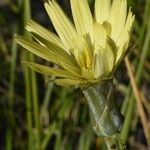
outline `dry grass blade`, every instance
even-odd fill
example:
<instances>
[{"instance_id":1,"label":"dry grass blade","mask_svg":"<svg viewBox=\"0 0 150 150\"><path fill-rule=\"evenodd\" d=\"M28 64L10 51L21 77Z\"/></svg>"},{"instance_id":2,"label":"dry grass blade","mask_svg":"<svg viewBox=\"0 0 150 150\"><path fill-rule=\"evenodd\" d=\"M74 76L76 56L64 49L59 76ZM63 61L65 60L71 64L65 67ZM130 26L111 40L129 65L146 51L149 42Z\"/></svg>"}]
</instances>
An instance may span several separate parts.
<instances>
[{"instance_id":1,"label":"dry grass blade","mask_svg":"<svg viewBox=\"0 0 150 150\"><path fill-rule=\"evenodd\" d=\"M125 63L128 73L128 75L130 79L132 88L133 88L133 90L137 104L137 106L139 114L143 127L145 135L147 142L147 143L150 149L150 129L148 125L148 121L146 117L146 114L145 114L141 99L141 96L138 90L138 88L136 84L134 76L132 72L131 65L129 61L128 57L125 58Z\"/></svg>"}]
</instances>

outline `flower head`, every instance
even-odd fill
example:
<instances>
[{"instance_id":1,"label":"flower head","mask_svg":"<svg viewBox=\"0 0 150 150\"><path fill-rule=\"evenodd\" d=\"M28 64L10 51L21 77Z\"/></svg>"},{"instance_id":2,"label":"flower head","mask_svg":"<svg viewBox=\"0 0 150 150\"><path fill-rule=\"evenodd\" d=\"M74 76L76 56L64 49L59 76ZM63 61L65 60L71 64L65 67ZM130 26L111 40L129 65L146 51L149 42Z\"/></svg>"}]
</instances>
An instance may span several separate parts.
<instances>
[{"instance_id":1,"label":"flower head","mask_svg":"<svg viewBox=\"0 0 150 150\"><path fill-rule=\"evenodd\" d=\"M25 48L35 54L45 59L58 65L60 67L54 68L47 67L39 64L31 63L27 63L30 67L37 71L47 75L53 75L57 77L55 81L57 84L64 85L76 85L80 86L100 82L108 78L112 77L113 72L116 67L125 56L129 41L131 27L134 20L131 10L127 11L127 4L126 0L113 0L111 3L111 0L95 0L94 15L92 15L91 11L88 4L88 0L70 0L73 19L74 22L71 22L69 18L65 14L58 4L54 0L50 1L50 0L44 4L47 12L58 35L51 32L39 25L33 21L29 21L29 22L26 28L33 36L37 42L32 41L20 36L16 36L16 41Z\"/></svg>"}]
</instances>

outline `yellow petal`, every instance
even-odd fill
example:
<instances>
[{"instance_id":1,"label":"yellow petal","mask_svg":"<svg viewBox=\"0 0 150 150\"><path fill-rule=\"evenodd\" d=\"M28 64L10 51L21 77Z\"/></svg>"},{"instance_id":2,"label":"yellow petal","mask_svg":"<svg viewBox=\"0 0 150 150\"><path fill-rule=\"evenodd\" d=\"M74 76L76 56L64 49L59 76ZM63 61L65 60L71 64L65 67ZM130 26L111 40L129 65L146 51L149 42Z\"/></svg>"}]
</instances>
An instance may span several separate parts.
<instances>
[{"instance_id":1,"label":"yellow petal","mask_svg":"<svg viewBox=\"0 0 150 150\"><path fill-rule=\"evenodd\" d=\"M58 59L59 61L59 57L49 49L37 43L27 39L21 36L17 35L15 37L16 42L29 51L38 56L44 59L55 63L59 65L60 65L60 61L59 63Z\"/></svg>"},{"instance_id":2,"label":"yellow petal","mask_svg":"<svg viewBox=\"0 0 150 150\"><path fill-rule=\"evenodd\" d=\"M70 3L71 1L71 5L73 17L76 28L79 35L83 35L84 34L89 33L92 38L92 27L93 21L91 12L89 7L88 2L87 0L71 0Z\"/></svg>"},{"instance_id":3,"label":"yellow petal","mask_svg":"<svg viewBox=\"0 0 150 150\"><path fill-rule=\"evenodd\" d=\"M59 6L55 1L49 1L49 5L48 3L43 4L45 5L45 8L55 28L59 36L64 44L68 49L69 50L71 49L73 45L73 41L72 41L75 36L76 36L76 32L74 27L70 20L69 19L62 10Z\"/></svg>"},{"instance_id":4,"label":"yellow petal","mask_svg":"<svg viewBox=\"0 0 150 150\"><path fill-rule=\"evenodd\" d=\"M82 68L82 74L83 78L87 79L88 80L92 80L93 78L93 74L91 69L88 69Z\"/></svg>"},{"instance_id":5,"label":"yellow petal","mask_svg":"<svg viewBox=\"0 0 150 150\"><path fill-rule=\"evenodd\" d=\"M108 73L112 71L115 65L116 60L117 56L117 47L114 41L110 38L108 38L107 41L106 48L103 53L104 60L105 66L105 72Z\"/></svg>"},{"instance_id":6,"label":"yellow petal","mask_svg":"<svg viewBox=\"0 0 150 150\"><path fill-rule=\"evenodd\" d=\"M110 37L109 39L108 37L107 42L105 49L101 47L95 47L95 52L93 58L93 69L92 67L94 77L97 79L98 78L104 74L109 74L113 69L115 65L117 53L117 48L114 42Z\"/></svg>"},{"instance_id":7,"label":"yellow petal","mask_svg":"<svg viewBox=\"0 0 150 150\"><path fill-rule=\"evenodd\" d=\"M55 44L56 45L57 45L62 48L65 49L64 45L63 44L60 40L60 38L53 33L46 29L42 27L42 26L31 20L30 20L27 25L26 28L28 31L36 34L49 41Z\"/></svg>"},{"instance_id":8,"label":"yellow petal","mask_svg":"<svg viewBox=\"0 0 150 150\"><path fill-rule=\"evenodd\" d=\"M108 37L109 36L110 38L112 31L112 29L111 24L106 21L104 22L102 23L104 24L102 24L106 31Z\"/></svg>"},{"instance_id":9,"label":"yellow petal","mask_svg":"<svg viewBox=\"0 0 150 150\"><path fill-rule=\"evenodd\" d=\"M65 70L56 68L52 68L44 66L39 64L27 62L24 63L34 70L40 73L47 75L53 75L57 77L61 77L73 79L77 79L78 78L69 72Z\"/></svg>"},{"instance_id":10,"label":"yellow petal","mask_svg":"<svg viewBox=\"0 0 150 150\"><path fill-rule=\"evenodd\" d=\"M112 33L111 37L116 41L117 38L119 38L118 36L122 31L125 24L126 17L127 13L127 4L126 0L114 0L111 8L110 22L112 26Z\"/></svg>"},{"instance_id":11,"label":"yellow petal","mask_svg":"<svg viewBox=\"0 0 150 150\"><path fill-rule=\"evenodd\" d=\"M78 67L76 62L73 56L74 55L69 54L63 49L59 47L51 42L46 40L47 39L44 39L41 37L37 35L35 35L34 38L36 38L40 43L48 48L54 53L58 56L59 60L59 61L63 61L63 62L67 63L76 67Z\"/></svg>"},{"instance_id":12,"label":"yellow petal","mask_svg":"<svg viewBox=\"0 0 150 150\"><path fill-rule=\"evenodd\" d=\"M123 54L125 50L126 52L126 48L127 49L130 38L128 37L130 37L130 33L132 26L132 25L134 21L134 17L132 13L131 14L131 10L129 10L128 16L124 27L123 30L118 37L120 37L116 40L118 41L116 42L119 48L117 54L117 61L119 60L122 54L122 52Z\"/></svg>"},{"instance_id":13,"label":"yellow petal","mask_svg":"<svg viewBox=\"0 0 150 150\"><path fill-rule=\"evenodd\" d=\"M74 53L73 51L77 64L78 62L78 66L81 67L79 68L86 67L86 57L84 53L84 48L83 50L75 49L74 48Z\"/></svg>"},{"instance_id":14,"label":"yellow petal","mask_svg":"<svg viewBox=\"0 0 150 150\"><path fill-rule=\"evenodd\" d=\"M125 43L124 46L123 45L120 49L121 52L121 48L123 50L119 57L117 57L114 69L115 70L125 57L129 50L128 48L126 51L126 48L128 44L129 43Z\"/></svg>"},{"instance_id":15,"label":"yellow petal","mask_svg":"<svg viewBox=\"0 0 150 150\"><path fill-rule=\"evenodd\" d=\"M110 2L112 1L108 0L95 0L95 14L96 22L100 23L101 24L105 21L107 21L109 16L110 11L109 13L110 9Z\"/></svg>"},{"instance_id":16,"label":"yellow petal","mask_svg":"<svg viewBox=\"0 0 150 150\"><path fill-rule=\"evenodd\" d=\"M121 32L117 41L117 43L120 47L121 44L123 47L123 43L125 43L128 39L129 41L129 35L132 25L134 21L134 18L133 13L132 15L130 8L129 11L127 19L124 27L122 33Z\"/></svg>"},{"instance_id":17,"label":"yellow petal","mask_svg":"<svg viewBox=\"0 0 150 150\"><path fill-rule=\"evenodd\" d=\"M82 67L89 68L91 66L92 62L92 46L91 46L92 44L90 40L88 35L84 35L86 36L77 36L76 40L75 38L74 40L74 44L73 53L78 64L82 69Z\"/></svg>"},{"instance_id":18,"label":"yellow petal","mask_svg":"<svg viewBox=\"0 0 150 150\"><path fill-rule=\"evenodd\" d=\"M93 65L92 69L93 75L95 79L99 78L104 72L104 59L100 50L99 50L95 51L95 52L93 56Z\"/></svg>"},{"instance_id":19,"label":"yellow petal","mask_svg":"<svg viewBox=\"0 0 150 150\"><path fill-rule=\"evenodd\" d=\"M94 37L94 42L95 44L100 46L104 48L105 48L106 42L106 36L107 34L105 29L101 24L97 23L96 22L93 26L94 34L93 33Z\"/></svg>"},{"instance_id":20,"label":"yellow petal","mask_svg":"<svg viewBox=\"0 0 150 150\"><path fill-rule=\"evenodd\" d=\"M17 43L24 47L26 49L38 56L42 58L52 62L62 67L70 72L74 74L76 74L76 76L80 76L80 74L81 74L79 69L77 65L72 56L71 55L69 59L68 60L69 55L68 57L69 54L65 53L65 51L64 51L58 47L51 43L51 44L48 48L41 45L35 42L31 41L27 39L17 35L15 38Z\"/></svg>"},{"instance_id":21,"label":"yellow petal","mask_svg":"<svg viewBox=\"0 0 150 150\"><path fill-rule=\"evenodd\" d=\"M117 24L116 20L117 20L120 14L118 14L120 7L119 9L121 1L122 0L113 0L112 3L110 11L109 21L111 24L113 29Z\"/></svg>"},{"instance_id":22,"label":"yellow petal","mask_svg":"<svg viewBox=\"0 0 150 150\"><path fill-rule=\"evenodd\" d=\"M72 65L68 63L66 63L63 61L60 62L60 63L63 68L69 72L73 74L75 75L73 76L76 76L80 78L82 78L81 74L81 70L75 66Z\"/></svg>"}]
</instances>

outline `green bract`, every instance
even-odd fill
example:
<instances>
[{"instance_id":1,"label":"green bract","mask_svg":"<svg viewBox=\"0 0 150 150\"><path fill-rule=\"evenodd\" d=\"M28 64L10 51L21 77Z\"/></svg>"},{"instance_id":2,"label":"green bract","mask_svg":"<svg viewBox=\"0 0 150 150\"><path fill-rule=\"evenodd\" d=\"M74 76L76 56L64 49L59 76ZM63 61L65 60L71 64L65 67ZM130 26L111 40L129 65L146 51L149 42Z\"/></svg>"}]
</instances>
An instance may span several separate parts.
<instances>
[{"instance_id":1,"label":"green bract","mask_svg":"<svg viewBox=\"0 0 150 150\"><path fill-rule=\"evenodd\" d=\"M124 57L128 46L131 27L134 20L134 16L132 15L131 10L127 11L127 4L126 0L113 0L111 4L111 0L95 0L94 16L91 12L87 0L70 0L72 13L73 17L74 23L68 18L58 4L54 0L50 1L50 0L44 4L47 12L56 30L58 35L56 35L50 31L44 28L33 21L29 21L29 22L26 28L33 36L37 42L32 41L25 38L17 35L16 38L17 43L21 45L28 50L40 57L54 63L60 67L54 68L47 67L39 64L31 63L27 63L30 67L39 72L48 75L53 75L57 77L55 82L60 85L68 85L83 86L87 84L95 83L100 82L106 79L111 77L114 70L118 64Z\"/></svg>"}]
</instances>

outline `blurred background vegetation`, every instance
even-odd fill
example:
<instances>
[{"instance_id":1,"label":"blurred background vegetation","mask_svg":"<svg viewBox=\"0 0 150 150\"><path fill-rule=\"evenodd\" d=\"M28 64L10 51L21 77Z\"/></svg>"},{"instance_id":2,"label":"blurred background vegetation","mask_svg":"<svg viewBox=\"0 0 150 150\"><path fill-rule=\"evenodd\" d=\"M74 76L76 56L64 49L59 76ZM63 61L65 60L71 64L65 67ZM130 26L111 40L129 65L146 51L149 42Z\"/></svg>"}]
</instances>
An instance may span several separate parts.
<instances>
[{"instance_id":1,"label":"blurred background vegetation","mask_svg":"<svg viewBox=\"0 0 150 150\"><path fill-rule=\"evenodd\" d=\"M30 61L37 61L43 64L48 64L44 61L23 50L15 42L13 37L15 33L21 34L30 37L23 28L30 17L47 28L55 32L44 8L42 0L0 0L0 150L46 150L50 149L61 150L61 149L70 150L106 149L104 139L93 134L90 122L87 103L79 89L74 89L71 87L60 87L49 81L54 79L54 77L50 78L36 73L32 71L21 63L23 60ZM147 122L146 126L150 128L150 0L128 0L128 5L131 6L136 18L131 37L129 58L131 63L130 67L134 73L135 84L138 89L138 97L140 94L141 105L144 109L145 117ZM137 95L133 90L124 61L120 66L114 77L115 92L116 98L118 102L118 106L124 115L128 114L130 105L134 109L134 113L131 119L131 126L129 134L127 132L127 149L145 150L148 149L148 139L144 133L145 125L141 121L141 117L135 101ZM57 0L66 12L70 16L69 0ZM93 0L89 0L91 7L92 7Z\"/></svg>"}]
</instances>

